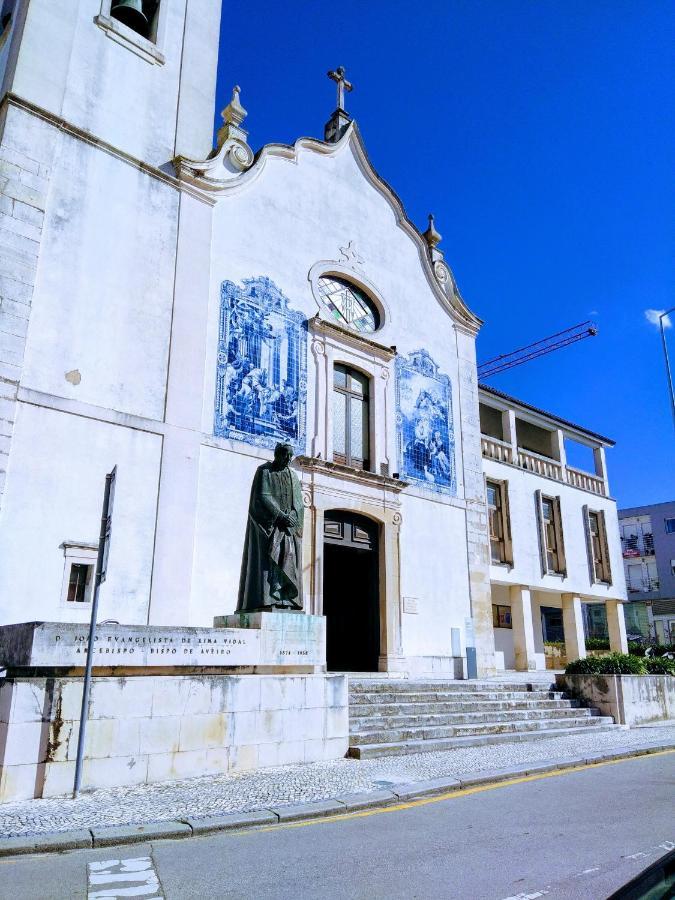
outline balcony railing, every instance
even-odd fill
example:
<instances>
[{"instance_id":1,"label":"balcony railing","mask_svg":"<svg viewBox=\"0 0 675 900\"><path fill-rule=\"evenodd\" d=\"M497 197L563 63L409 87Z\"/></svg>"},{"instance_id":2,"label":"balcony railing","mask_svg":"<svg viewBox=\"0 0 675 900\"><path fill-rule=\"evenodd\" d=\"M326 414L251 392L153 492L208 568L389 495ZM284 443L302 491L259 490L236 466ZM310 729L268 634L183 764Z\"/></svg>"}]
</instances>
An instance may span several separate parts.
<instances>
[{"instance_id":1,"label":"balcony railing","mask_svg":"<svg viewBox=\"0 0 675 900\"><path fill-rule=\"evenodd\" d=\"M540 475L560 481L564 481L562 464L560 462L536 453L518 448L518 465L522 468Z\"/></svg>"},{"instance_id":2,"label":"balcony railing","mask_svg":"<svg viewBox=\"0 0 675 900\"><path fill-rule=\"evenodd\" d=\"M573 486L580 488L605 497L605 484L603 479L597 476L569 466L567 466L567 482Z\"/></svg>"},{"instance_id":3,"label":"balcony railing","mask_svg":"<svg viewBox=\"0 0 675 900\"><path fill-rule=\"evenodd\" d=\"M546 456L521 448L517 448L517 457L514 461L514 450L511 444L491 436L481 435L481 447L483 457L507 464L514 465L526 470L545 477L570 484L571 486L585 490L600 496L606 496L606 489L604 480L596 475L568 466L563 466L561 462Z\"/></svg>"},{"instance_id":4,"label":"balcony railing","mask_svg":"<svg viewBox=\"0 0 675 900\"><path fill-rule=\"evenodd\" d=\"M628 593L645 592L651 592L660 590L660 582L658 578L647 578L627 582L627 589Z\"/></svg>"},{"instance_id":5,"label":"balcony railing","mask_svg":"<svg viewBox=\"0 0 675 900\"><path fill-rule=\"evenodd\" d=\"M512 446L508 443L492 437L483 436L481 438L482 456L501 462L512 464L513 460Z\"/></svg>"},{"instance_id":6,"label":"balcony railing","mask_svg":"<svg viewBox=\"0 0 675 900\"><path fill-rule=\"evenodd\" d=\"M627 559L632 558L637 558L655 555L653 536L649 533L642 536L634 535L627 537L621 537L622 549L623 557Z\"/></svg>"}]
</instances>

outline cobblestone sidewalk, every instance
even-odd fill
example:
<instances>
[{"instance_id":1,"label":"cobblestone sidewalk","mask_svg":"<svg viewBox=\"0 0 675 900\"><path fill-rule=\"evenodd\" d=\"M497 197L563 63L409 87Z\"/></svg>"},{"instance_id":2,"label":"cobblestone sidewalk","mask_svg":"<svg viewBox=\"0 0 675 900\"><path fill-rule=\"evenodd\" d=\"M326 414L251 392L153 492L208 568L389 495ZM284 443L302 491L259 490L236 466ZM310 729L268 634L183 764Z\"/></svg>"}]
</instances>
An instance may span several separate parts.
<instances>
[{"instance_id":1,"label":"cobblestone sidewalk","mask_svg":"<svg viewBox=\"0 0 675 900\"><path fill-rule=\"evenodd\" d=\"M81 796L76 800L57 798L16 802L0 806L0 838L25 836L92 827L141 824L238 812L248 812L268 807L330 799L348 793L379 791L392 785L444 777L470 776L488 770L583 756L600 752L659 743L675 746L675 724L592 734L593 729L584 729L585 734L527 742L508 743L366 760L343 759L332 762L270 768L249 773L199 777L186 780L95 791Z\"/></svg>"}]
</instances>

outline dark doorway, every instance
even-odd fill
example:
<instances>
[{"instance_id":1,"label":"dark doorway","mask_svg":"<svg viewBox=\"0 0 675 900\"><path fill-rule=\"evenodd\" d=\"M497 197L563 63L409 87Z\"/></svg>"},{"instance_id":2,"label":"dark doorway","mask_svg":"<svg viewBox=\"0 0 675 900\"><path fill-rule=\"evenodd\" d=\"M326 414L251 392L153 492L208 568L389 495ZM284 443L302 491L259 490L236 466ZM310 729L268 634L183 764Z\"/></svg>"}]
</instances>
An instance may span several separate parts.
<instances>
[{"instance_id":1,"label":"dark doorway","mask_svg":"<svg viewBox=\"0 0 675 900\"><path fill-rule=\"evenodd\" d=\"M336 511L326 513L324 519L324 557L323 610L327 620L327 667L329 671L378 671L380 644L378 537L379 528L376 522L352 513Z\"/></svg>"}]
</instances>

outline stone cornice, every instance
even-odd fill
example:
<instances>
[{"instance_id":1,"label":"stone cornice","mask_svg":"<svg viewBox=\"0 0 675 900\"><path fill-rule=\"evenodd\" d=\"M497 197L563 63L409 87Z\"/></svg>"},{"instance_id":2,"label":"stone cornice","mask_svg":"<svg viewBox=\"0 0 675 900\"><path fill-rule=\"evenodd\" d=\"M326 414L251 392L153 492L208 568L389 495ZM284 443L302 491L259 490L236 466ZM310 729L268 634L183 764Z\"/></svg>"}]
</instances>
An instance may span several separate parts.
<instances>
[{"instance_id":1,"label":"stone cornice","mask_svg":"<svg viewBox=\"0 0 675 900\"><path fill-rule=\"evenodd\" d=\"M312 472L330 475L340 478L342 481L378 487L398 493L408 486L408 482L382 475L333 462L301 455L294 458L294 462L304 471Z\"/></svg>"},{"instance_id":2,"label":"stone cornice","mask_svg":"<svg viewBox=\"0 0 675 900\"><path fill-rule=\"evenodd\" d=\"M162 182L173 189L187 193L203 202L213 205L215 201L203 192L180 180L173 174L150 164L118 148L94 134L71 123L65 119L13 93L9 92L2 97L0 104L0 112L9 107L14 107L37 117L63 132L103 151L154 178Z\"/></svg>"},{"instance_id":3,"label":"stone cornice","mask_svg":"<svg viewBox=\"0 0 675 900\"><path fill-rule=\"evenodd\" d=\"M395 358L397 352L395 347L388 347L378 343L360 333L351 330L316 315L307 322L311 334L320 334L337 339L342 343L366 351L369 355L378 357L388 362Z\"/></svg>"}]
</instances>

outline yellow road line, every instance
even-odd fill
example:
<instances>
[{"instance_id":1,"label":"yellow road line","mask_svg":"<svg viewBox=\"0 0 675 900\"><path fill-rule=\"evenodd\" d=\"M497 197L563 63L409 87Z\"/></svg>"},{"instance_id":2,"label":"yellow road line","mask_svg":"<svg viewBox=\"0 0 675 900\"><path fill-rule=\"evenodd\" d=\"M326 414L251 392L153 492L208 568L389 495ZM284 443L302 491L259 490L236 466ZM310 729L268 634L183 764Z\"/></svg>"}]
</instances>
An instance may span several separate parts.
<instances>
[{"instance_id":1,"label":"yellow road line","mask_svg":"<svg viewBox=\"0 0 675 900\"><path fill-rule=\"evenodd\" d=\"M386 806L347 813L342 813L295 822L279 823L275 825L263 826L254 830L258 831L271 831L283 828L297 828L326 823L366 817L413 808L519 784L560 776L579 771L627 762L632 760L671 754L675 752L675 748L651 753L643 753L618 759L586 764L500 781L468 788L463 788L432 796ZM248 832L243 830L229 833L234 834L244 834Z\"/></svg>"}]
</instances>

